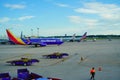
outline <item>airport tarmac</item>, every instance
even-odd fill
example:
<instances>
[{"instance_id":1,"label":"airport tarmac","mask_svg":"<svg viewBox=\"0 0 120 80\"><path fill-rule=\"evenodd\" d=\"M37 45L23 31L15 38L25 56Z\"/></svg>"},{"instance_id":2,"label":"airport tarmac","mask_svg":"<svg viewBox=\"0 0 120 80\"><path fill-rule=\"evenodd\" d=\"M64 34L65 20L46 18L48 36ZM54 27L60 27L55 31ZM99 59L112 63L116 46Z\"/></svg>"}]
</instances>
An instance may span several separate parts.
<instances>
[{"instance_id":1,"label":"airport tarmac","mask_svg":"<svg viewBox=\"0 0 120 80\"><path fill-rule=\"evenodd\" d=\"M12 77L17 77L17 69L27 68L30 72L33 72L41 75L45 77L53 77L60 78L63 80L90 80L90 76L89 72L92 67L95 67L96 71L95 80L120 80L120 41L119 39L115 39L111 41L105 40L98 40L95 42L90 41L84 42L66 42L59 46L55 45L51 45L44 47L38 47L36 48L32 46L13 45L0 45L0 73L5 72L9 72ZM35 58L40 60L40 62L32 65L33 66L11 66L11 65L6 63L6 61L17 59L19 59L22 57ZM46 59L42 58L42 55L47 54L53 53L55 52L68 53L69 55L70 56L63 59ZM81 57L83 57L83 61L81 61Z\"/></svg>"}]
</instances>

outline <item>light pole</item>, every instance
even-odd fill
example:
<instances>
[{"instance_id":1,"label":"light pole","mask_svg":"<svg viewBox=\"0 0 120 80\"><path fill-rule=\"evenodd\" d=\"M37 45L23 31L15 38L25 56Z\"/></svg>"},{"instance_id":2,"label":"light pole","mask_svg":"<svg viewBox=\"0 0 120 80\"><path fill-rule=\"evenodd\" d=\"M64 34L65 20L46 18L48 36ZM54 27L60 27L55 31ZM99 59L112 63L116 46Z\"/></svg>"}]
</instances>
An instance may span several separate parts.
<instances>
[{"instance_id":1,"label":"light pole","mask_svg":"<svg viewBox=\"0 0 120 80\"><path fill-rule=\"evenodd\" d=\"M37 28L37 37L39 37L39 28Z\"/></svg>"},{"instance_id":2,"label":"light pole","mask_svg":"<svg viewBox=\"0 0 120 80\"><path fill-rule=\"evenodd\" d=\"M33 29L31 29L31 38L33 35Z\"/></svg>"}]
</instances>

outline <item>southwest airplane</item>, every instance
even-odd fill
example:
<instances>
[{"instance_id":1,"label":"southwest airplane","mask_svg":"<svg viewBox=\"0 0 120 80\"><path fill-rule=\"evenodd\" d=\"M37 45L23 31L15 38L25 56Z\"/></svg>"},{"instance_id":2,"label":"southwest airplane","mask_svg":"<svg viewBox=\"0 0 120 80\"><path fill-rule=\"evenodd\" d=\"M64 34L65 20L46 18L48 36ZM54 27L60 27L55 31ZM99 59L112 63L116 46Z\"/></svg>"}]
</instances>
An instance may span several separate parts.
<instances>
[{"instance_id":1,"label":"southwest airplane","mask_svg":"<svg viewBox=\"0 0 120 80\"><path fill-rule=\"evenodd\" d=\"M54 38L26 38L28 39L24 38L18 38L11 33L10 30L6 29L7 34L10 41L11 42L15 43L13 44L26 45L35 45L36 48L39 44L41 46L54 45L61 45L63 43L62 39Z\"/></svg>"}]
</instances>

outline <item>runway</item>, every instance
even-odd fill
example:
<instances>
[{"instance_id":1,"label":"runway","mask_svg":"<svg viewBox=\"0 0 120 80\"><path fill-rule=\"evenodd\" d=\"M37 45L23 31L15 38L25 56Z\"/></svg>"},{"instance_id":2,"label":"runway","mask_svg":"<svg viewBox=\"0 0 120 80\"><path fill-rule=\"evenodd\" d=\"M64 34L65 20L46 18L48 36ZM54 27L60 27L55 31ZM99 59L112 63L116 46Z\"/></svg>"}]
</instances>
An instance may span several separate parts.
<instances>
[{"instance_id":1,"label":"runway","mask_svg":"<svg viewBox=\"0 0 120 80\"><path fill-rule=\"evenodd\" d=\"M66 42L59 46L55 45L51 45L44 47L38 47L36 48L32 46L13 45L0 45L0 73L5 72L9 72L12 77L17 77L17 69L27 68L30 72L33 72L41 75L45 77L55 77L60 78L63 80L89 80L90 78L89 70L93 67L95 67L96 71L95 80L120 80L120 41L119 39L115 39L111 41L105 40L98 40L95 42L90 41L82 42ZM33 66L12 66L6 63L6 61L10 60L19 59L22 57L35 58L40 60L40 62L32 65ZM69 55L70 56L63 59L46 59L42 58L42 55L53 53L54 52L68 53ZM81 61L81 57L83 57L83 61ZM101 68L101 71L99 71L99 68Z\"/></svg>"}]
</instances>

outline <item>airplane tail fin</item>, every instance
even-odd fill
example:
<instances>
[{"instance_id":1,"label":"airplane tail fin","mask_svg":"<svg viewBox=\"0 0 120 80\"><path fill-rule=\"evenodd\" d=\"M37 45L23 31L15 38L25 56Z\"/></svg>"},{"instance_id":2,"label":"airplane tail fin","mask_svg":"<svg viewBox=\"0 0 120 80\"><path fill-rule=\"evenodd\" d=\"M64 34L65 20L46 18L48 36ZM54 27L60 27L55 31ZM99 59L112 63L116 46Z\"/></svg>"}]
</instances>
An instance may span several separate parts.
<instances>
[{"instance_id":1,"label":"airplane tail fin","mask_svg":"<svg viewBox=\"0 0 120 80\"><path fill-rule=\"evenodd\" d=\"M77 34L73 34L72 39L73 41L75 39L76 35Z\"/></svg>"},{"instance_id":2,"label":"airplane tail fin","mask_svg":"<svg viewBox=\"0 0 120 80\"><path fill-rule=\"evenodd\" d=\"M76 38L76 34L73 34L72 39L71 37L70 42L74 42L75 38Z\"/></svg>"},{"instance_id":3,"label":"airplane tail fin","mask_svg":"<svg viewBox=\"0 0 120 80\"><path fill-rule=\"evenodd\" d=\"M88 32L85 32L80 40L80 41L86 39L87 33Z\"/></svg>"},{"instance_id":4,"label":"airplane tail fin","mask_svg":"<svg viewBox=\"0 0 120 80\"><path fill-rule=\"evenodd\" d=\"M25 43L19 38L18 38L11 33L10 30L6 29L6 30L9 40L16 44L25 45Z\"/></svg>"},{"instance_id":5,"label":"airplane tail fin","mask_svg":"<svg viewBox=\"0 0 120 80\"><path fill-rule=\"evenodd\" d=\"M23 36L23 32L22 31L20 37L22 40Z\"/></svg>"}]
</instances>

